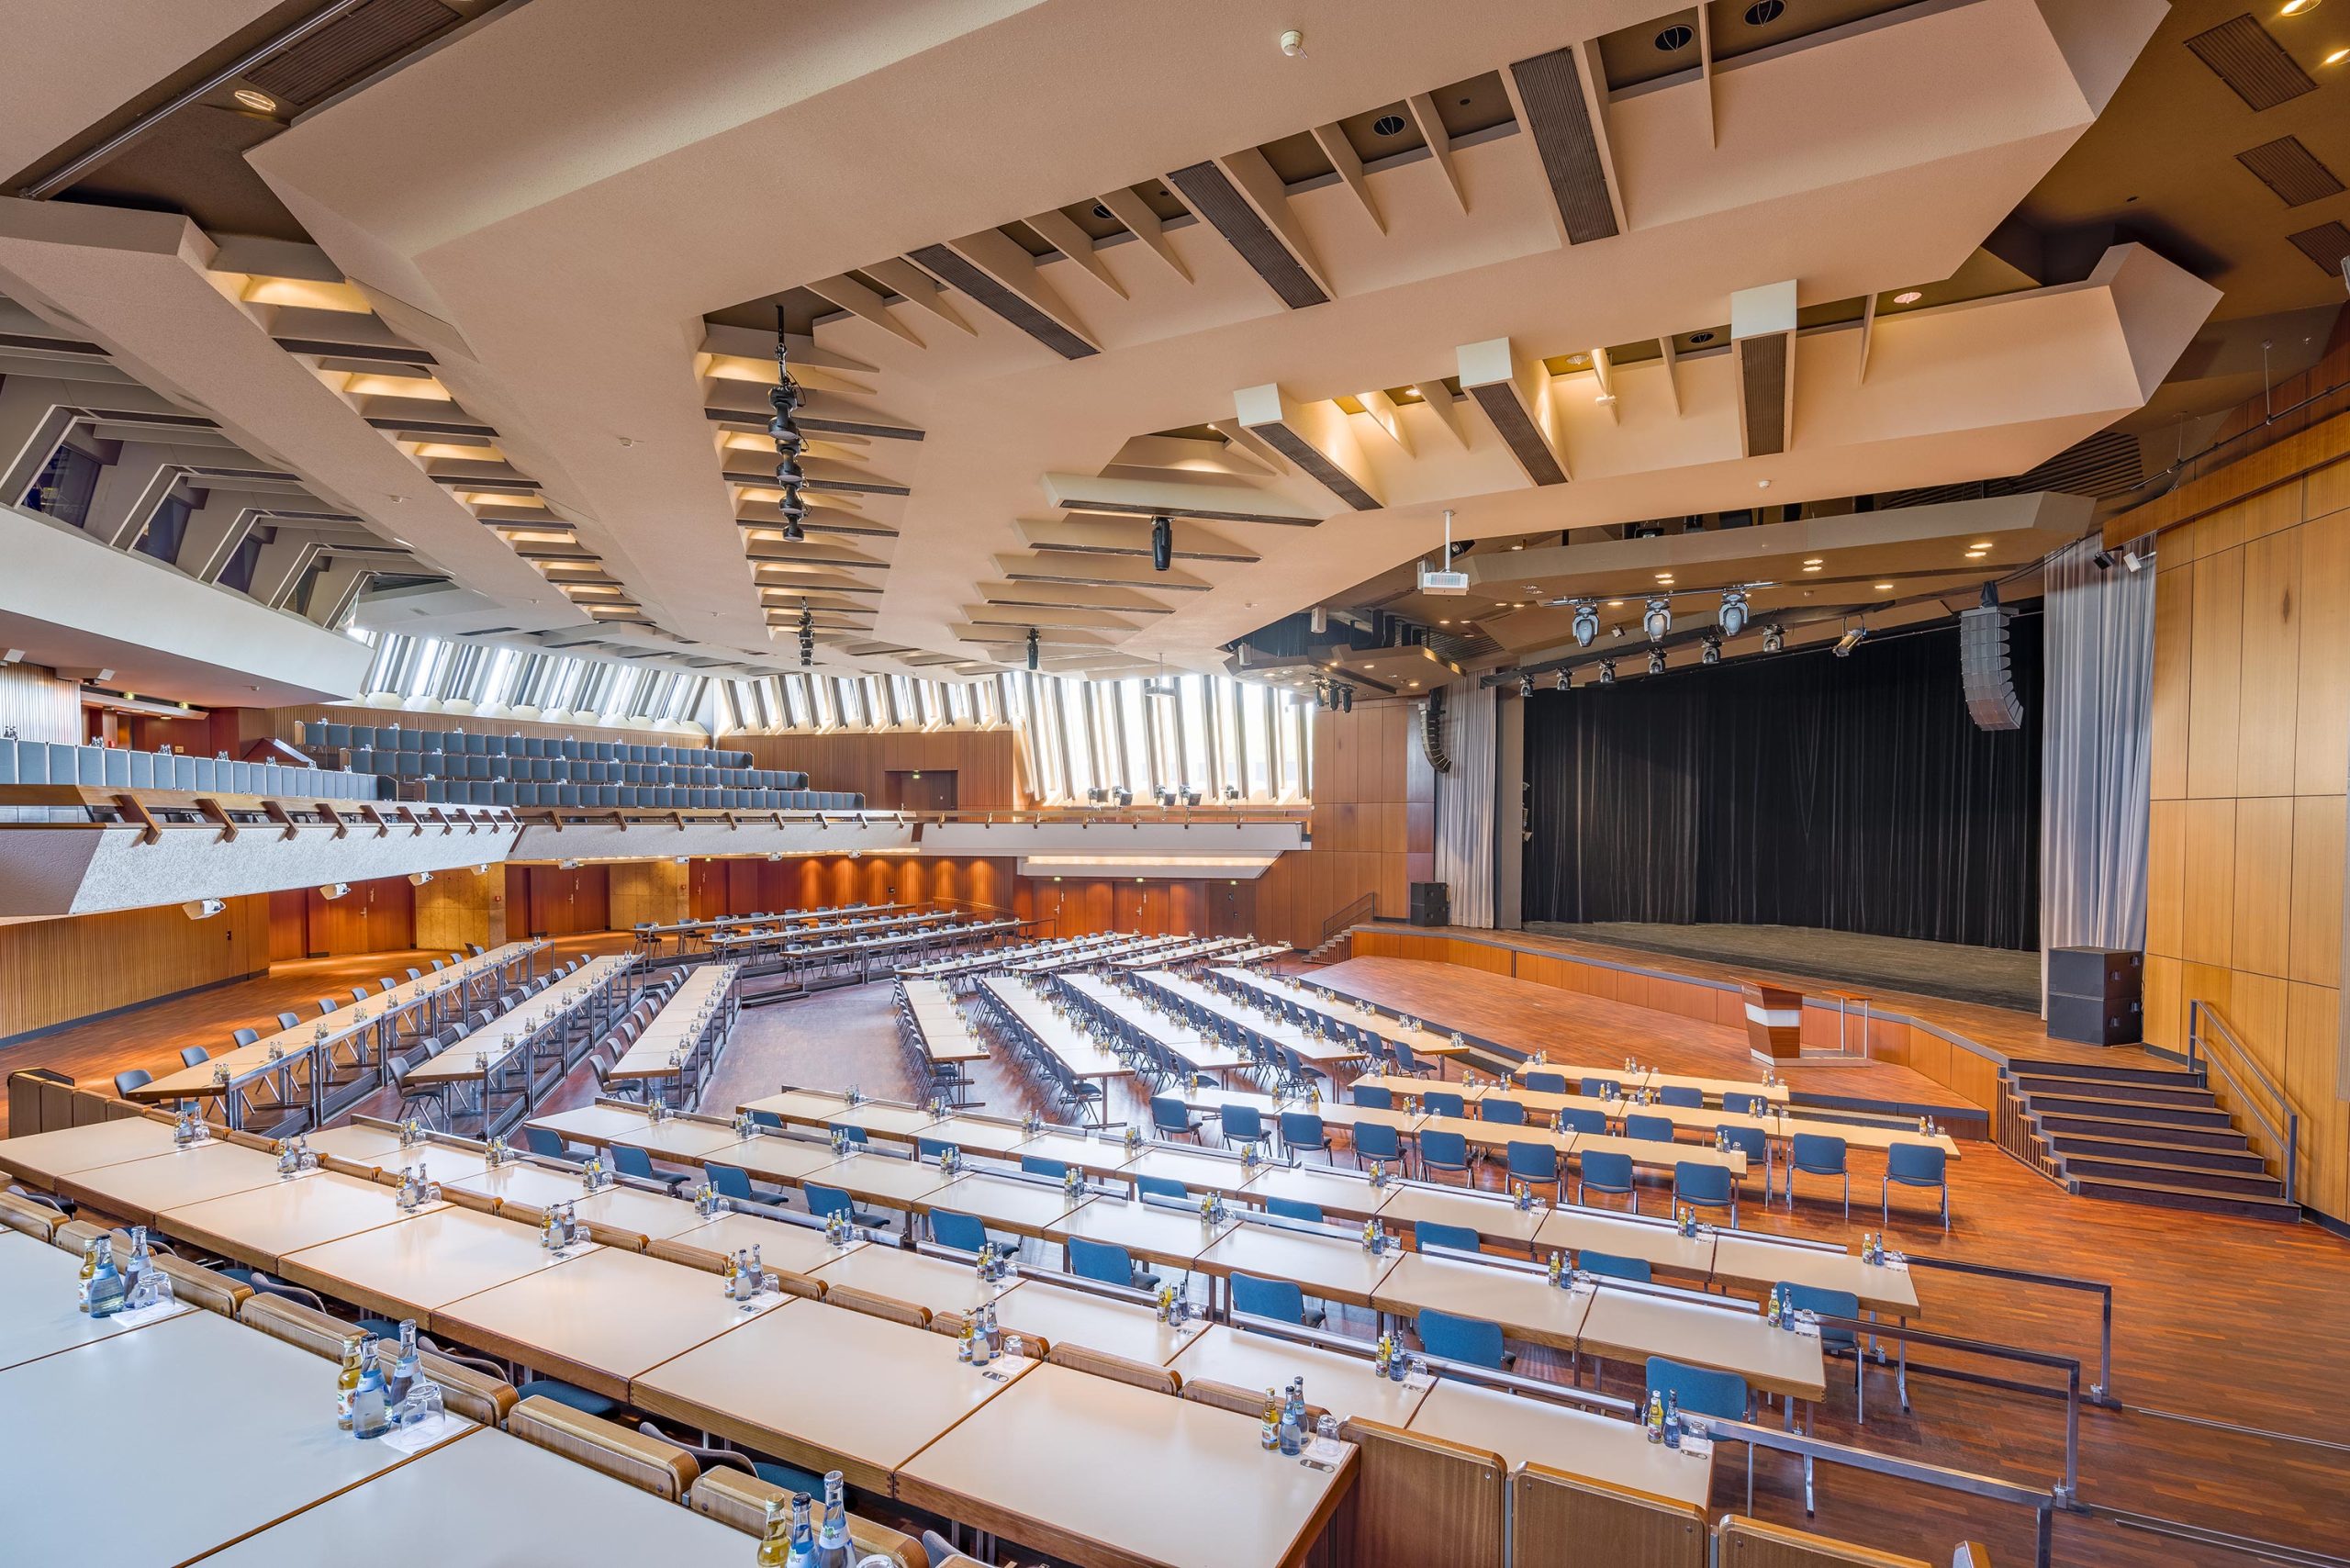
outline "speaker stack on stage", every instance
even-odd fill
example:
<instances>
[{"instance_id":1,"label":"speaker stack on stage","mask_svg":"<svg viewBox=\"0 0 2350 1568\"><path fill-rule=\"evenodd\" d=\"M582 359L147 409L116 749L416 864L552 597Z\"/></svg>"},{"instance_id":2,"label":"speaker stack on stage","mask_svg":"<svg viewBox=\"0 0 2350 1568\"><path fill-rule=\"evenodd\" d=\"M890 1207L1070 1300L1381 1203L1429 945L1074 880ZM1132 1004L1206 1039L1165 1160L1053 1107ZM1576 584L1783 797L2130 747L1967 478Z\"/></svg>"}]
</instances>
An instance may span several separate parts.
<instances>
[{"instance_id":1,"label":"speaker stack on stage","mask_svg":"<svg viewBox=\"0 0 2350 1568\"><path fill-rule=\"evenodd\" d=\"M2044 1003L2046 1031L2052 1038L2089 1045L2114 1046L2138 1043L2143 1037L2143 958L2138 951L2086 947L2061 947L2049 950Z\"/></svg>"},{"instance_id":2,"label":"speaker stack on stage","mask_svg":"<svg viewBox=\"0 0 2350 1568\"><path fill-rule=\"evenodd\" d=\"M1449 925L1449 884L1438 882L1413 882L1409 886L1408 920L1412 925L1438 927Z\"/></svg>"}]
</instances>

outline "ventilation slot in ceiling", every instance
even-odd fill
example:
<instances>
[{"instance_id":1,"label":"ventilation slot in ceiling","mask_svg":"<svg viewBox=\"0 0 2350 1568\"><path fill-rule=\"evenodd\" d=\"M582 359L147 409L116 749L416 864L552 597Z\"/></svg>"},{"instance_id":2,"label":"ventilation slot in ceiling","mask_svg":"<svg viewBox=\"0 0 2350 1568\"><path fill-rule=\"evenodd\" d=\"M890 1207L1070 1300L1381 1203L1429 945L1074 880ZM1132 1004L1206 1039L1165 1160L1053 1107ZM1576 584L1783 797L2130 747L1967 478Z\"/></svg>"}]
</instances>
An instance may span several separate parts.
<instances>
[{"instance_id":1,"label":"ventilation slot in ceiling","mask_svg":"<svg viewBox=\"0 0 2350 1568\"><path fill-rule=\"evenodd\" d=\"M2350 228L2337 220L2288 235L2290 241L2322 269L2331 274L2342 269L2345 255L2350 255Z\"/></svg>"},{"instance_id":2,"label":"ventilation slot in ceiling","mask_svg":"<svg viewBox=\"0 0 2350 1568\"><path fill-rule=\"evenodd\" d=\"M1285 305L1293 309L1326 303L1328 297L1227 179L1212 162L1201 162L1172 172L1168 178L1189 205L1220 232L1245 262L1268 284Z\"/></svg>"},{"instance_id":3,"label":"ventilation slot in ceiling","mask_svg":"<svg viewBox=\"0 0 2350 1568\"><path fill-rule=\"evenodd\" d=\"M2186 46L2255 111L2268 109L2315 89L2315 83L2249 13L2186 39Z\"/></svg>"},{"instance_id":4,"label":"ventilation slot in ceiling","mask_svg":"<svg viewBox=\"0 0 2350 1568\"><path fill-rule=\"evenodd\" d=\"M945 285L959 290L976 302L1069 360L1091 356L1098 351L944 244L933 244L910 252L912 258Z\"/></svg>"},{"instance_id":5,"label":"ventilation slot in ceiling","mask_svg":"<svg viewBox=\"0 0 2350 1568\"><path fill-rule=\"evenodd\" d=\"M252 69L246 74L252 84L284 103L306 108L413 50L463 19L439 0L366 0L342 18Z\"/></svg>"},{"instance_id":6,"label":"ventilation slot in ceiling","mask_svg":"<svg viewBox=\"0 0 2350 1568\"><path fill-rule=\"evenodd\" d=\"M1477 401L1505 444L1535 484L1540 485L1563 484L1569 477L1522 404L1511 382L1488 382L1467 388L1470 396Z\"/></svg>"},{"instance_id":7,"label":"ventilation slot in ceiling","mask_svg":"<svg viewBox=\"0 0 2350 1568\"><path fill-rule=\"evenodd\" d=\"M2288 135L2237 154L2237 161L2271 189L2287 207L2301 206L2339 193L2344 188L2341 181L2295 136Z\"/></svg>"},{"instance_id":8,"label":"ventilation slot in ceiling","mask_svg":"<svg viewBox=\"0 0 2350 1568\"><path fill-rule=\"evenodd\" d=\"M1618 231L1573 50L1562 49L1513 63L1508 69L1570 242L1582 243L1616 235Z\"/></svg>"}]
</instances>

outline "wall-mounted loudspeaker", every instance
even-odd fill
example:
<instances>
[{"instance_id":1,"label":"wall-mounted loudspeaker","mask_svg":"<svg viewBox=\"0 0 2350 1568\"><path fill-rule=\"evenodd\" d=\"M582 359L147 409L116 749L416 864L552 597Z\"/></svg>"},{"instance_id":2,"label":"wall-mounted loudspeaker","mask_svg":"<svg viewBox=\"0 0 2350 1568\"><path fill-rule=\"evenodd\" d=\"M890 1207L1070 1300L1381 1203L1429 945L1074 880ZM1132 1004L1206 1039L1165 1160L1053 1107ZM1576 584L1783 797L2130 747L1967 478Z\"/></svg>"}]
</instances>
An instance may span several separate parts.
<instances>
[{"instance_id":1,"label":"wall-mounted loudspeaker","mask_svg":"<svg viewBox=\"0 0 2350 1568\"><path fill-rule=\"evenodd\" d=\"M1959 617L1961 672L1964 694L1975 727L1986 731L2014 731L2022 725L2023 705L2014 688L2010 665L2006 611L1994 601L1962 612Z\"/></svg>"}]
</instances>

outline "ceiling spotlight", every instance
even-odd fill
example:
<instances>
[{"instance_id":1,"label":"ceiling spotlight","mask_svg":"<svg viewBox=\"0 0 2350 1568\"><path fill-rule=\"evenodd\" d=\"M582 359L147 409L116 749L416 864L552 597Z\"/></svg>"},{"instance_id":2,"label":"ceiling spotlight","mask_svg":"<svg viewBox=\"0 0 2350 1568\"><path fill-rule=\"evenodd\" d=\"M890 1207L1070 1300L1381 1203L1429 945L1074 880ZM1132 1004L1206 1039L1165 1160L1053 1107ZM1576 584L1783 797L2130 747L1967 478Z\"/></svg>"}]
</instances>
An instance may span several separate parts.
<instances>
[{"instance_id":1,"label":"ceiling spotlight","mask_svg":"<svg viewBox=\"0 0 2350 1568\"><path fill-rule=\"evenodd\" d=\"M278 106L276 100L269 95L252 87L241 87L235 90L232 95L240 106L260 114L272 115L277 111Z\"/></svg>"},{"instance_id":2,"label":"ceiling spotlight","mask_svg":"<svg viewBox=\"0 0 2350 1568\"><path fill-rule=\"evenodd\" d=\"M329 901L336 900L349 894L350 889L347 883L338 882L320 886L318 890L322 898Z\"/></svg>"},{"instance_id":3,"label":"ceiling spotlight","mask_svg":"<svg viewBox=\"0 0 2350 1568\"><path fill-rule=\"evenodd\" d=\"M2134 549L2125 549L2122 553L2121 559L2126 568L2133 574L2143 570L2148 558Z\"/></svg>"},{"instance_id":4,"label":"ceiling spotlight","mask_svg":"<svg viewBox=\"0 0 2350 1568\"><path fill-rule=\"evenodd\" d=\"M2116 557L2109 552L2101 550L2094 554L2091 559L2093 565L2098 571L2109 571L2116 563ZM1971 559L1974 553L1970 551L1968 554Z\"/></svg>"},{"instance_id":5,"label":"ceiling spotlight","mask_svg":"<svg viewBox=\"0 0 2350 1568\"><path fill-rule=\"evenodd\" d=\"M2322 66L2333 66L2341 63L2346 59L2350 59L2350 48L2340 48L2333 50L2324 56L2321 62Z\"/></svg>"},{"instance_id":6,"label":"ceiling spotlight","mask_svg":"<svg viewBox=\"0 0 2350 1568\"><path fill-rule=\"evenodd\" d=\"M1601 660L1598 680L1601 685L1614 685L1617 681L1617 677L1614 659Z\"/></svg>"},{"instance_id":7,"label":"ceiling spotlight","mask_svg":"<svg viewBox=\"0 0 2350 1568\"><path fill-rule=\"evenodd\" d=\"M1747 592L1743 588L1731 588L1724 591L1718 616L1718 623L1724 637L1736 637L1746 625L1748 618Z\"/></svg>"},{"instance_id":8,"label":"ceiling spotlight","mask_svg":"<svg viewBox=\"0 0 2350 1568\"><path fill-rule=\"evenodd\" d=\"M1338 688L1339 711L1350 713L1353 705L1355 688L1350 684L1345 684Z\"/></svg>"},{"instance_id":9,"label":"ceiling spotlight","mask_svg":"<svg viewBox=\"0 0 2350 1568\"><path fill-rule=\"evenodd\" d=\"M1922 298L1922 291L1913 289L1901 292L1894 296L1894 303L1897 305L1908 305L1915 304Z\"/></svg>"},{"instance_id":10,"label":"ceiling spotlight","mask_svg":"<svg viewBox=\"0 0 2350 1568\"><path fill-rule=\"evenodd\" d=\"M1666 666L1665 656L1661 648L1653 648L1649 651L1647 657L1647 672L1652 676L1659 676L1665 673Z\"/></svg>"},{"instance_id":11,"label":"ceiling spotlight","mask_svg":"<svg viewBox=\"0 0 2350 1568\"><path fill-rule=\"evenodd\" d=\"M1774 623L1763 627L1762 641L1762 651L1766 654L1774 655L1783 652L1785 644L1785 633L1783 626Z\"/></svg>"},{"instance_id":12,"label":"ceiling spotlight","mask_svg":"<svg viewBox=\"0 0 2350 1568\"><path fill-rule=\"evenodd\" d=\"M1670 630L1673 620L1668 598L1649 598L1642 622L1644 630L1651 641L1662 641Z\"/></svg>"},{"instance_id":13,"label":"ceiling spotlight","mask_svg":"<svg viewBox=\"0 0 2350 1568\"><path fill-rule=\"evenodd\" d=\"M1579 646L1588 647L1596 637L1599 626L1595 602L1588 598L1573 601L1572 634Z\"/></svg>"},{"instance_id":14,"label":"ceiling spotlight","mask_svg":"<svg viewBox=\"0 0 2350 1568\"><path fill-rule=\"evenodd\" d=\"M1757 480L1757 488L1762 489L1767 489L1771 487L1773 481L1767 477Z\"/></svg>"},{"instance_id":15,"label":"ceiling spotlight","mask_svg":"<svg viewBox=\"0 0 2350 1568\"><path fill-rule=\"evenodd\" d=\"M1554 683L1554 689L1559 691L1569 691L1572 688L1572 678L1569 669L1562 667L1557 671Z\"/></svg>"},{"instance_id":16,"label":"ceiling spotlight","mask_svg":"<svg viewBox=\"0 0 2350 1568\"><path fill-rule=\"evenodd\" d=\"M1531 671L1521 671L1518 682L1518 691L1521 698L1530 699L1535 690L1535 678Z\"/></svg>"},{"instance_id":17,"label":"ceiling spotlight","mask_svg":"<svg viewBox=\"0 0 2350 1568\"><path fill-rule=\"evenodd\" d=\"M1151 551L1153 566L1156 571L1164 572L1170 569L1172 554L1171 521L1166 515L1158 515L1151 520Z\"/></svg>"},{"instance_id":18,"label":"ceiling spotlight","mask_svg":"<svg viewBox=\"0 0 2350 1568\"><path fill-rule=\"evenodd\" d=\"M1834 655L1840 658L1848 657L1850 654L1868 634L1868 630L1863 622L1856 626L1848 627L1833 648Z\"/></svg>"},{"instance_id":19,"label":"ceiling spotlight","mask_svg":"<svg viewBox=\"0 0 2350 1568\"><path fill-rule=\"evenodd\" d=\"M1873 591L1883 592L1889 592L1894 588L1895 585L1889 582L1881 582L1873 585Z\"/></svg>"},{"instance_id":20,"label":"ceiling spotlight","mask_svg":"<svg viewBox=\"0 0 2350 1568\"><path fill-rule=\"evenodd\" d=\"M1027 630L1025 648L1026 669L1032 673L1039 670L1039 635L1037 628L1032 626Z\"/></svg>"},{"instance_id":21,"label":"ceiling spotlight","mask_svg":"<svg viewBox=\"0 0 2350 1568\"><path fill-rule=\"evenodd\" d=\"M2280 16L2288 17L2302 15L2314 10L2321 0L2285 0L2279 10Z\"/></svg>"},{"instance_id":22,"label":"ceiling spotlight","mask_svg":"<svg viewBox=\"0 0 2350 1568\"><path fill-rule=\"evenodd\" d=\"M1718 637L1707 636L1703 641L1701 658L1703 664L1709 666L1720 664L1722 654L1722 644Z\"/></svg>"},{"instance_id":23,"label":"ceiling spotlight","mask_svg":"<svg viewBox=\"0 0 2350 1568\"><path fill-rule=\"evenodd\" d=\"M806 441L796 426L796 412L801 401L800 390L789 374L788 363L788 332L782 306L777 306L778 336L775 354L778 380L769 398L773 412L768 429L777 453L776 479L783 490L778 508L784 521L783 540L794 543L805 542L803 522L807 508L800 493L806 478L798 463Z\"/></svg>"}]
</instances>

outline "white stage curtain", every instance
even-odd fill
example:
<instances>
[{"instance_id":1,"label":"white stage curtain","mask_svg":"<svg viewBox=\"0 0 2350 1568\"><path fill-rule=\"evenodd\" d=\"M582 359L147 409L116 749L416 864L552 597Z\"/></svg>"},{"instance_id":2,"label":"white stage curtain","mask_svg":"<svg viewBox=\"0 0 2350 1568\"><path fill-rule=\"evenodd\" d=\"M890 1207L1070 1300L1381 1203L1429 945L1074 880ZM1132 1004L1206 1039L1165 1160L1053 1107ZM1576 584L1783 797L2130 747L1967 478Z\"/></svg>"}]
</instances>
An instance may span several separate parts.
<instances>
[{"instance_id":1,"label":"white stage curtain","mask_svg":"<svg viewBox=\"0 0 2350 1568\"><path fill-rule=\"evenodd\" d=\"M2133 573L2118 559L2102 570L2092 561L2099 544L2087 539L2049 555L2046 565L2041 904L2042 955L2057 946L2143 947L2147 901L2151 690L2155 575L2152 563Z\"/></svg>"},{"instance_id":2,"label":"white stage curtain","mask_svg":"<svg viewBox=\"0 0 2350 1568\"><path fill-rule=\"evenodd\" d=\"M1445 747L1451 762L1450 771L1436 775L1435 879L1449 885L1451 924L1466 927L1491 928L1494 924L1495 782L1498 692L1472 679L1451 685L1445 689Z\"/></svg>"}]
</instances>

